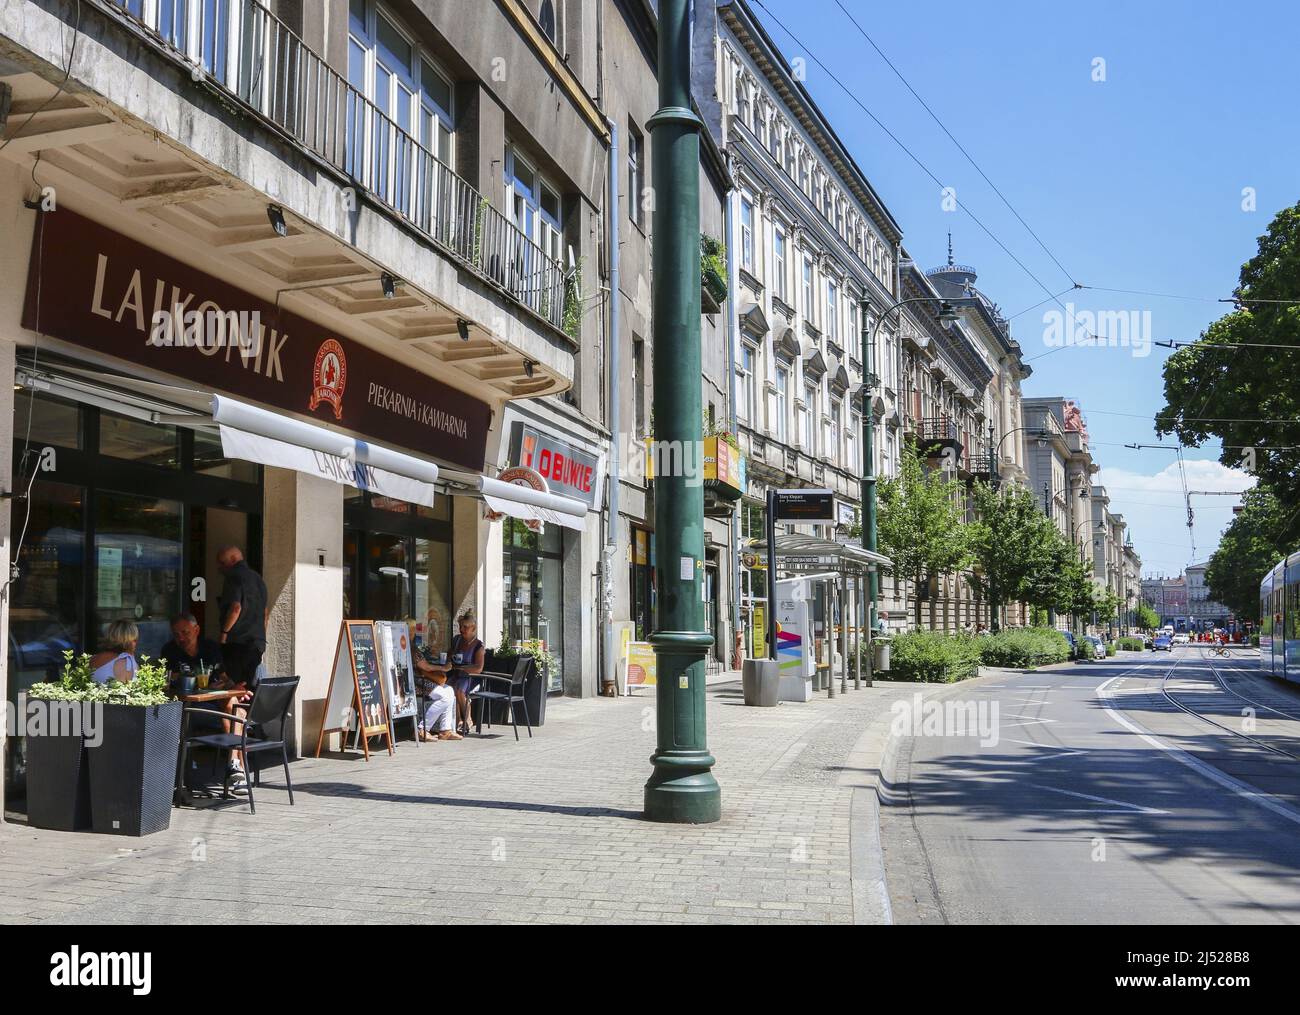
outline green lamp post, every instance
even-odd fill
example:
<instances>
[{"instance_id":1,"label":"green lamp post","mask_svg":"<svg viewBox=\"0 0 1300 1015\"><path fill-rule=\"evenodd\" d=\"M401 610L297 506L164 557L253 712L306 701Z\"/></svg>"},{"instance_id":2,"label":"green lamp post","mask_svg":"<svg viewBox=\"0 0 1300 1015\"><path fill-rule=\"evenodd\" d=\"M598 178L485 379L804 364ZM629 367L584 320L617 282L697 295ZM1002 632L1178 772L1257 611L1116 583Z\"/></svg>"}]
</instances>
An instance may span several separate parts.
<instances>
[{"instance_id":1,"label":"green lamp post","mask_svg":"<svg viewBox=\"0 0 1300 1015\"><path fill-rule=\"evenodd\" d=\"M653 367L656 468L654 482L656 565L659 596L651 642L656 652L657 749L651 758L653 769L644 790L644 816L651 821L705 823L721 819L721 795L706 742L705 656L714 639L705 629L703 590L704 545L703 444L701 402L701 265L699 199L699 134L702 124L691 108L691 29L688 0L659 0L659 109L649 122L656 198L653 219Z\"/></svg>"}]
</instances>

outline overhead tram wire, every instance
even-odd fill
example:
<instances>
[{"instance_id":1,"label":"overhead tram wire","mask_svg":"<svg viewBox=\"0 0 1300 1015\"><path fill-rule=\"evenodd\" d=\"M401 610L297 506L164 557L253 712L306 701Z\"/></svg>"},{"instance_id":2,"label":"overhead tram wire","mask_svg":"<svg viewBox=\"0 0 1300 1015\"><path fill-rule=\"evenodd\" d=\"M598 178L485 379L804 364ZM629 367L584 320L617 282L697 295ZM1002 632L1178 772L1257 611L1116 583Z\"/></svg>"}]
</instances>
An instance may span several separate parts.
<instances>
[{"instance_id":1,"label":"overhead tram wire","mask_svg":"<svg viewBox=\"0 0 1300 1015\"><path fill-rule=\"evenodd\" d=\"M1076 278L1060 261L969 153L890 59L880 48L848 9L841 0L834 1L847 18L881 58L979 174L1071 283L1071 288L1080 288Z\"/></svg>"},{"instance_id":2,"label":"overhead tram wire","mask_svg":"<svg viewBox=\"0 0 1300 1015\"><path fill-rule=\"evenodd\" d=\"M762 0L752 1L763 10L775 25L783 31L849 98L859 108L941 189L945 186L929 167L896 136L821 59L770 10ZM1036 284L1065 312L1073 324L1077 324L1073 313L1027 265L1010 250L966 204L954 198L955 204ZM1089 331L1089 336L1098 341L1103 341L1100 337ZM1081 287L1075 282L1070 289ZM1060 350L1055 348L1047 354Z\"/></svg>"}]
</instances>

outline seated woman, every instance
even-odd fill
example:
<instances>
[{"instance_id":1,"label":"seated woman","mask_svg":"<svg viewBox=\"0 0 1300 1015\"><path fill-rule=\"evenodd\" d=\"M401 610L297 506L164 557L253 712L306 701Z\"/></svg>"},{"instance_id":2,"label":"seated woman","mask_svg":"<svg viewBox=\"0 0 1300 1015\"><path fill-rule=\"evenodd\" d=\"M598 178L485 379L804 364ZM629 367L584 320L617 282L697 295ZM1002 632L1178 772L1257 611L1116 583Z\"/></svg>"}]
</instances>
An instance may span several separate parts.
<instances>
[{"instance_id":1,"label":"seated woman","mask_svg":"<svg viewBox=\"0 0 1300 1015\"><path fill-rule=\"evenodd\" d=\"M422 742L438 740L459 740L464 738L452 728L455 714L456 698L454 690L447 685L447 672L439 670L433 670L428 677L419 677L421 694L430 700L423 719L423 727L419 732L419 737Z\"/></svg>"},{"instance_id":2,"label":"seated woman","mask_svg":"<svg viewBox=\"0 0 1300 1015\"><path fill-rule=\"evenodd\" d=\"M136 623L121 620L110 623L103 639L103 649L90 658L93 681L103 684L113 680L126 684L132 680L137 670L135 654L139 638L139 631Z\"/></svg>"},{"instance_id":3,"label":"seated woman","mask_svg":"<svg viewBox=\"0 0 1300 1015\"><path fill-rule=\"evenodd\" d=\"M460 733L469 734L470 705L467 695L477 681L473 679L484 670L485 645L476 637L476 622L472 613L467 611L458 618L459 635L452 640L448 663L427 662L422 659L417 661L417 668L426 673L442 673L454 691L459 717L458 727Z\"/></svg>"}]
</instances>

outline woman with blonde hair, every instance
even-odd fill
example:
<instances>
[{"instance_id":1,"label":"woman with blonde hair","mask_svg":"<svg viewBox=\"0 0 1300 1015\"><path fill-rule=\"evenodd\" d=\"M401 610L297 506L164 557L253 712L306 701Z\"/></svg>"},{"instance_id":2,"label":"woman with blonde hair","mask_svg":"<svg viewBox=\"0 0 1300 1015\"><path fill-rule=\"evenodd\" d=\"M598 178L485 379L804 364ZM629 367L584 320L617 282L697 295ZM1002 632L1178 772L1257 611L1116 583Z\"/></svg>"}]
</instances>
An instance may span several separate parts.
<instances>
[{"instance_id":1,"label":"woman with blonde hair","mask_svg":"<svg viewBox=\"0 0 1300 1015\"><path fill-rule=\"evenodd\" d=\"M459 714L458 733L466 736L469 732L471 711L468 693L479 681L478 676L484 670L485 646L476 636L476 621L472 612L466 610L458 619L458 635L452 640L450 661L445 663L433 663L417 660L417 668L427 673L446 674L446 684L453 689Z\"/></svg>"},{"instance_id":2,"label":"woman with blonde hair","mask_svg":"<svg viewBox=\"0 0 1300 1015\"><path fill-rule=\"evenodd\" d=\"M119 620L109 624L103 640L103 649L91 658L92 679L98 683L107 683L111 678L125 684L131 681L137 670L135 654L139 638L139 630L134 622Z\"/></svg>"}]
</instances>

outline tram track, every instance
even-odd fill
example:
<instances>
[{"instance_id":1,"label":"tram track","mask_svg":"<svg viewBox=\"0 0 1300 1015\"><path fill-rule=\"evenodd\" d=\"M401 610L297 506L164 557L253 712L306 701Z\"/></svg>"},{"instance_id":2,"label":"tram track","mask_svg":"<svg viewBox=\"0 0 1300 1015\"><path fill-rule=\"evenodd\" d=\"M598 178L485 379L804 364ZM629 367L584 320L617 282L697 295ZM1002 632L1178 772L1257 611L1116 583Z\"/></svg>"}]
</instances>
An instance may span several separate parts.
<instances>
[{"instance_id":1,"label":"tram track","mask_svg":"<svg viewBox=\"0 0 1300 1015\"><path fill-rule=\"evenodd\" d=\"M1202 660L1212 672L1215 691L1211 693L1194 689L1171 687L1170 683L1183 660L1176 659L1160 680L1160 693L1166 701L1177 709L1237 738L1271 753L1295 761L1300 761L1300 717L1280 709L1252 699L1231 687L1208 656L1203 655ZM1223 713L1224 707L1221 692L1230 695L1256 709L1262 709L1282 717L1281 719L1260 719L1257 714L1246 718L1238 709L1228 709L1239 723L1249 719L1257 724L1268 723L1276 734L1265 739L1228 724L1231 720ZM1295 724L1289 730L1280 728L1283 723ZM1194 700L1179 700L1179 693ZM1257 728L1251 732L1258 733L1265 732ZM1281 741L1287 746L1282 746L1276 741ZM1201 700L1197 701L1193 696L1199 696Z\"/></svg>"}]
</instances>

